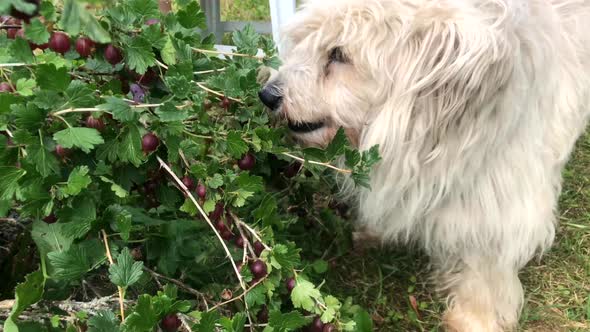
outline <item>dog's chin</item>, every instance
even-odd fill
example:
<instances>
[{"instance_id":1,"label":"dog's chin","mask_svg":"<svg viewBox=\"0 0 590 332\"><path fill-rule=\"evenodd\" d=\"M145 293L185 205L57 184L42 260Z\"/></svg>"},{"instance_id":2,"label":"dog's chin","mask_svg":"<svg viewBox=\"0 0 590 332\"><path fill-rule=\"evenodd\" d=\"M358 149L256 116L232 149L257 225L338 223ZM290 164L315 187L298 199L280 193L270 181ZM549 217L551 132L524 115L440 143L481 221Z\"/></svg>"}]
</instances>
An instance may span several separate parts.
<instances>
[{"instance_id":1,"label":"dog's chin","mask_svg":"<svg viewBox=\"0 0 590 332\"><path fill-rule=\"evenodd\" d=\"M325 148L330 142L336 133L336 129L326 125L323 123L317 122L319 123L313 123L301 124L295 125L290 123L289 128L291 132L292 137L300 144L307 147L314 147Z\"/></svg>"}]
</instances>

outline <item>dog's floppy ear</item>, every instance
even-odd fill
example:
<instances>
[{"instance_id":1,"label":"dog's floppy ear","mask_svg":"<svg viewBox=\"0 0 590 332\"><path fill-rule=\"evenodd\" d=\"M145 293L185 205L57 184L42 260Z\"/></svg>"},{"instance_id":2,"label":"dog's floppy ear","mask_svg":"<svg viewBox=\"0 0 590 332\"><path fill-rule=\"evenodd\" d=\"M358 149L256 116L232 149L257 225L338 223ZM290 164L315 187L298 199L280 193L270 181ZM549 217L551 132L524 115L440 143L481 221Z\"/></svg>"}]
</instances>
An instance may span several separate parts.
<instances>
[{"instance_id":1,"label":"dog's floppy ear","mask_svg":"<svg viewBox=\"0 0 590 332\"><path fill-rule=\"evenodd\" d=\"M506 85L512 72L514 54L508 32L497 20L486 24L480 21L470 22L465 18L461 20L449 18L442 14L435 15L431 13L414 18L414 22L402 27L401 33L388 54L386 79L389 83L384 105L375 112L363 135L362 146L367 148L375 144L380 144L383 155L395 157L401 154L400 149L404 146L413 145L423 156L414 156L419 159L432 158L431 154L441 140L445 140L447 135L461 130L463 125L473 124L477 118L493 112L494 99Z\"/></svg>"}]
</instances>

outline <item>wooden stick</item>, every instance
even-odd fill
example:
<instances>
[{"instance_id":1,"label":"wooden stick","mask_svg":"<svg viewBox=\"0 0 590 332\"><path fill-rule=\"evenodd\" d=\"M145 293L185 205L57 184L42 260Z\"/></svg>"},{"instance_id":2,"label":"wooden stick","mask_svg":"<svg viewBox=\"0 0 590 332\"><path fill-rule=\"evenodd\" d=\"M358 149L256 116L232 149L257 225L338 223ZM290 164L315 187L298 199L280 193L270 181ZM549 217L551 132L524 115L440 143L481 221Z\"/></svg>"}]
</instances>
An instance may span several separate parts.
<instances>
[{"instance_id":1,"label":"wooden stick","mask_svg":"<svg viewBox=\"0 0 590 332\"><path fill-rule=\"evenodd\" d=\"M114 261L112 257L108 243L108 238L106 233L103 228L101 231L103 238L105 246L107 258L108 258L110 265L114 265ZM124 302L124 298L123 291L122 287L118 286L119 299L119 303L121 316L121 321L125 321Z\"/></svg>"}]
</instances>

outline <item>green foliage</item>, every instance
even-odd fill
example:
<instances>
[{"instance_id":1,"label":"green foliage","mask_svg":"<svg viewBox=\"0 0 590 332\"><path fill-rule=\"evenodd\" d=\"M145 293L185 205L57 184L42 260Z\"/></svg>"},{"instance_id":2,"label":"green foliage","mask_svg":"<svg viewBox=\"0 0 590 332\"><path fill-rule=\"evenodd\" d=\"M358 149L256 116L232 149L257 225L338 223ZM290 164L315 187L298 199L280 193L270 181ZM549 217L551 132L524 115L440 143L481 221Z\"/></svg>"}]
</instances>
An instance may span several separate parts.
<instances>
[{"instance_id":1,"label":"green foliage","mask_svg":"<svg viewBox=\"0 0 590 332\"><path fill-rule=\"evenodd\" d=\"M261 324L256 315L267 309L268 322L263 331L295 331L310 323L312 314L347 331L370 331L370 319L352 304L325 293L319 285L330 266L308 244L333 238L324 232L309 232L306 225L315 219L342 228L327 199L336 188L332 164L342 161L347 169L339 169L361 186L370 186L369 169L379 161L378 148L360 152L351 147L342 128L325 150L292 146L283 124L272 120L258 100L258 71L264 66L277 66L279 62L272 40L256 33L250 25L231 37L241 56L218 58L213 51L212 37L203 35L206 19L197 1L177 1L173 12L162 15L155 0L130 0L114 2L66 0L41 3L40 10L45 19L34 18L25 25L25 38L8 39L0 35L0 61L7 63L0 80L8 80L16 91L0 94L0 140L0 218L12 213L33 220L27 227L39 253L41 270L30 275L16 290L17 303L4 328L10 332L27 323L15 319L21 311L40 300L80 295L80 288L95 282L115 293L119 286L126 301L126 317L122 323L118 311L77 312L78 321L86 323L89 331L153 331L165 316L184 313L183 319L197 331L245 331L245 324ZM53 30L64 30L73 41L83 34L96 42L96 51L84 59L73 47L63 55L29 46L47 42ZM108 42L122 51L122 62L112 65L103 53ZM52 327L75 331L73 324L66 325L63 313L56 313L50 320ZM298 174L285 176L294 156L305 160ZM256 161L252 169L242 170L237 163L245 154L252 154ZM176 180L189 177L200 189L182 192ZM260 276L248 266L259 259L266 268L266 275ZM9 6L0 5L1 13L7 13L11 6L28 7L23 1L13 0ZM285 287L285 279L294 276L297 284L290 294ZM141 99L125 88L132 83L141 86ZM244 264L239 271L243 286L239 281L230 260ZM235 244L240 236L246 241L246 249ZM106 246L115 258L112 265L107 258ZM255 58L259 48L265 52L264 58ZM164 284L168 281L176 283L180 288Z\"/></svg>"}]
</instances>

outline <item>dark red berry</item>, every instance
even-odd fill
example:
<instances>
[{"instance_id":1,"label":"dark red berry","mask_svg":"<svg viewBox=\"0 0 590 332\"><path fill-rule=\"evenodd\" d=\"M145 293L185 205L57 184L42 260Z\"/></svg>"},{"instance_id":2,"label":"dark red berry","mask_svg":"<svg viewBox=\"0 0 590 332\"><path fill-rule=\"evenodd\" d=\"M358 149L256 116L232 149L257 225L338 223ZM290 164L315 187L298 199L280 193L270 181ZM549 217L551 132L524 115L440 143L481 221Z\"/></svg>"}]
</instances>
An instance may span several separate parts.
<instances>
[{"instance_id":1,"label":"dark red berry","mask_svg":"<svg viewBox=\"0 0 590 332\"><path fill-rule=\"evenodd\" d=\"M201 183L199 183L196 188L196 192L199 197L204 199L206 197L206 193L207 191L206 186Z\"/></svg>"},{"instance_id":2,"label":"dark red berry","mask_svg":"<svg viewBox=\"0 0 590 332\"><path fill-rule=\"evenodd\" d=\"M223 212L224 208L224 207L223 203L219 202L217 202L214 211L212 211L209 215L209 219L215 221L219 220Z\"/></svg>"},{"instance_id":3,"label":"dark red berry","mask_svg":"<svg viewBox=\"0 0 590 332\"><path fill-rule=\"evenodd\" d=\"M49 41L49 48L54 51L58 53L65 54L70 48L70 40L68 36L64 33L62 32L54 32L51 37Z\"/></svg>"},{"instance_id":4,"label":"dark red berry","mask_svg":"<svg viewBox=\"0 0 590 332\"><path fill-rule=\"evenodd\" d=\"M257 315L257 319L258 323L264 323L268 322L269 317L269 313L268 309L266 305L264 305L258 313Z\"/></svg>"},{"instance_id":5,"label":"dark red berry","mask_svg":"<svg viewBox=\"0 0 590 332\"><path fill-rule=\"evenodd\" d=\"M325 325L321 320L319 316L318 315L313 321L310 326L310 332L323 332L323 329Z\"/></svg>"},{"instance_id":6,"label":"dark red berry","mask_svg":"<svg viewBox=\"0 0 590 332\"><path fill-rule=\"evenodd\" d=\"M149 85L155 82L155 81L158 76L156 72L152 69L148 69L143 75L138 75L138 83L142 84L143 85Z\"/></svg>"},{"instance_id":7,"label":"dark red berry","mask_svg":"<svg viewBox=\"0 0 590 332\"><path fill-rule=\"evenodd\" d=\"M43 218L43 221L48 224L52 224L56 222L57 222L57 217L53 213Z\"/></svg>"},{"instance_id":8,"label":"dark red berry","mask_svg":"<svg viewBox=\"0 0 590 332\"><path fill-rule=\"evenodd\" d=\"M5 92L13 92L13 90L10 84L6 82L1 82L0 85L0 93Z\"/></svg>"},{"instance_id":9,"label":"dark red berry","mask_svg":"<svg viewBox=\"0 0 590 332\"><path fill-rule=\"evenodd\" d=\"M260 256L260 255L264 250L265 249L263 244L259 241L255 241L253 245L255 254L258 256Z\"/></svg>"},{"instance_id":10,"label":"dark red berry","mask_svg":"<svg viewBox=\"0 0 590 332\"><path fill-rule=\"evenodd\" d=\"M221 107L227 110L231 105L231 101L226 97L225 97L221 100L220 105Z\"/></svg>"},{"instance_id":11,"label":"dark red berry","mask_svg":"<svg viewBox=\"0 0 590 332\"><path fill-rule=\"evenodd\" d=\"M17 30L15 34L15 38L27 39L25 37L24 31L25 30L21 28Z\"/></svg>"},{"instance_id":12,"label":"dark red berry","mask_svg":"<svg viewBox=\"0 0 590 332\"><path fill-rule=\"evenodd\" d=\"M288 165L285 169L283 173L287 178L291 178L295 176L299 173L300 170L302 165L300 162L296 161Z\"/></svg>"},{"instance_id":13,"label":"dark red berry","mask_svg":"<svg viewBox=\"0 0 590 332\"><path fill-rule=\"evenodd\" d=\"M265 263L261 260L256 260L250 264L250 270L256 279L257 278L262 278L266 276L267 274L267 268Z\"/></svg>"},{"instance_id":14,"label":"dark red berry","mask_svg":"<svg viewBox=\"0 0 590 332\"><path fill-rule=\"evenodd\" d=\"M29 43L30 47L32 50L39 49L44 50L48 48L49 47L49 43L39 44L41 45L30 42Z\"/></svg>"},{"instance_id":15,"label":"dark red berry","mask_svg":"<svg viewBox=\"0 0 590 332\"><path fill-rule=\"evenodd\" d=\"M235 245L239 248L243 248L245 243L244 238L241 236L237 236L239 237L236 237L235 241Z\"/></svg>"},{"instance_id":16,"label":"dark red berry","mask_svg":"<svg viewBox=\"0 0 590 332\"><path fill-rule=\"evenodd\" d=\"M337 330L335 325L331 324L326 324L323 328L322 332L336 332Z\"/></svg>"},{"instance_id":17,"label":"dark red berry","mask_svg":"<svg viewBox=\"0 0 590 332\"><path fill-rule=\"evenodd\" d=\"M135 261L140 261L143 259L143 255L141 247L136 247L131 250L131 255Z\"/></svg>"},{"instance_id":18,"label":"dark red berry","mask_svg":"<svg viewBox=\"0 0 590 332\"><path fill-rule=\"evenodd\" d=\"M64 158L62 157L66 157L70 152L70 150L60 145L56 145L55 151L58 156Z\"/></svg>"},{"instance_id":19,"label":"dark red berry","mask_svg":"<svg viewBox=\"0 0 590 332\"><path fill-rule=\"evenodd\" d=\"M86 127L91 128L98 129L96 130L102 131L105 127L103 120L100 118L95 118L91 115L89 115L86 119L85 126L86 124Z\"/></svg>"},{"instance_id":20,"label":"dark red berry","mask_svg":"<svg viewBox=\"0 0 590 332\"><path fill-rule=\"evenodd\" d=\"M243 170L250 170L254 168L256 161L255 156L250 153L246 153L238 162L238 167Z\"/></svg>"},{"instance_id":21,"label":"dark red berry","mask_svg":"<svg viewBox=\"0 0 590 332\"><path fill-rule=\"evenodd\" d=\"M220 220L216 222L215 226L217 230L221 233L222 233L227 230L227 227L224 221Z\"/></svg>"},{"instance_id":22,"label":"dark red berry","mask_svg":"<svg viewBox=\"0 0 590 332\"><path fill-rule=\"evenodd\" d=\"M166 332L176 332L182 324L181 320L178 318L176 314L169 314L162 319L160 323L160 327Z\"/></svg>"},{"instance_id":23,"label":"dark red berry","mask_svg":"<svg viewBox=\"0 0 590 332\"><path fill-rule=\"evenodd\" d=\"M289 293L294 289L296 285L296 281L295 278L292 277L287 279L286 286Z\"/></svg>"},{"instance_id":24,"label":"dark red berry","mask_svg":"<svg viewBox=\"0 0 590 332\"><path fill-rule=\"evenodd\" d=\"M10 15L13 17L17 18L22 19L28 22L32 17L36 16L39 12L39 8L40 0L25 0L26 3L33 4L35 5L35 8L32 13L28 14L29 13L22 12L13 7L11 10Z\"/></svg>"},{"instance_id":25,"label":"dark red berry","mask_svg":"<svg viewBox=\"0 0 590 332\"><path fill-rule=\"evenodd\" d=\"M152 19L149 19L145 21L145 25L149 25L148 26L160 23L160 20L155 18L150 18Z\"/></svg>"},{"instance_id":26,"label":"dark red berry","mask_svg":"<svg viewBox=\"0 0 590 332\"><path fill-rule=\"evenodd\" d=\"M20 30L16 28L10 28L8 29L7 30L7 38L11 39L15 39L18 31Z\"/></svg>"},{"instance_id":27,"label":"dark red berry","mask_svg":"<svg viewBox=\"0 0 590 332\"><path fill-rule=\"evenodd\" d=\"M94 53L95 49L95 43L90 39L86 37L82 37L77 39L76 44L76 50L79 54L79 55L83 57L87 57Z\"/></svg>"},{"instance_id":28,"label":"dark red berry","mask_svg":"<svg viewBox=\"0 0 590 332\"><path fill-rule=\"evenodd\" d=\"M121 51L116 47L111 44L110 44L105 48L104 52L104 56L105 58L110 64L115 65L122 61L123 57Z\"/></svg>"},{"instance_id":29,"label":"dark red berry","mask_svg":"<svg viewBox=\"0 0 590 332\"><path fill-rule=\"evenodd\" d=\"M224 240L228 241L232 239L234 235L233 234L230 230L226 229L225 230L221 232L221 236Z\"/></svg>"},{"instance_id":30,"label":"dark red berry","mask_svg":"<svg viewBox=\"0 0 590 332\"><path fill-rule=\"evenodd\" d=\"M195 187L194 180L191 178L187 176L186 176L182 178L182 183L186 186L189 191L192 191Z\"/></svg>"},{"instance_id":31,"label":"dark red berry","mask_svg":"<svg viewBox=\"0 0 590 332\"><path fill-rule=\"evenodd\" d=\"M148 133L143 136L142 141L142 150L147 153L155 151L158 148L159 144L159 140L157 136L152 133Z\"/></svg>"}]
</instances>

